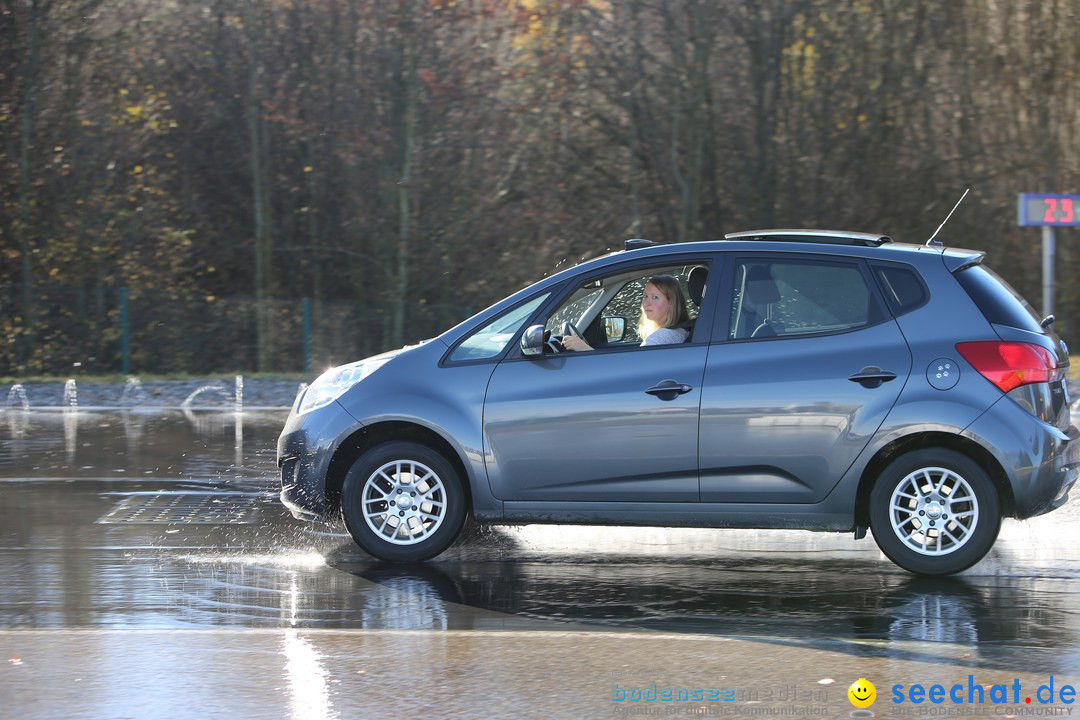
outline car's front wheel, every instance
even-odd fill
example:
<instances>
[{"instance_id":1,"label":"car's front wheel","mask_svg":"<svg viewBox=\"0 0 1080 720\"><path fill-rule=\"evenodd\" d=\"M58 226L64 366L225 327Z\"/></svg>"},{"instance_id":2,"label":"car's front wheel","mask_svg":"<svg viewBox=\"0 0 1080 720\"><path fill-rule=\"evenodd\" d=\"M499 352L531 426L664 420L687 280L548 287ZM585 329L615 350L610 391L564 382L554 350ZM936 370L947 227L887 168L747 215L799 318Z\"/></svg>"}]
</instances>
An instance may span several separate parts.
<instances>
[{"instance_id":1,"label":"car's front wheel","mask_svg":"<svg viewBox=\"0 0 1080 720\"><path fill-rule=\"evenodd\" d=\"M341 509L344 522L355 542L372 556L386 561L403 562L426 560L444 551L458 536L466 516L465 497L458 473L441 454L425 446L411 442L389 442L370 449L356 461L346 476L342 492Z\"/></svg>"},{"instance_id":2,"label":"car's front wheel","mask_svg":"<svg viewBox=\"0 0 1080 720\"><path fill-rule=\"evenodd\" d=\"M870 524L874 538L880 548L894 563L911 572L924 575L945 575L959 572L975 564L987 554L995 541L1001 524L1001 505L994 483L985 471L969 457L954 451L943 449L924 449L905 454L890 464L879 477L870 494Z\"/></svg>"}]
</instances>

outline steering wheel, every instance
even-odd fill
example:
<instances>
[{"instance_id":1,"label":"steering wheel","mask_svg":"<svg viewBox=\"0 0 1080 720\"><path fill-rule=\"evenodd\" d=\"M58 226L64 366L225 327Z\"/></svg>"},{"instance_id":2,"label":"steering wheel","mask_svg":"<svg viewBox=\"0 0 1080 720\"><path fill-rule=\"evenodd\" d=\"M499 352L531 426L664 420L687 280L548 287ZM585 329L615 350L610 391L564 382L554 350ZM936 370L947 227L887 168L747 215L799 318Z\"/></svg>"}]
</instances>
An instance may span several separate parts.
<instances>
[{"instance_id":1,"label":"steering wheel","mask_svg":"<svg viewBox=\"0 0 1080 720\"><path fill-rule=\"evenodd\" d=\"M554 335L549 331L545 331L545 344L547 348L547 352L554 353L568 352L562 342L562 338L568 335L573 335L579 338L583 338L580 332L573 323L567 321L563 323L560 335Z\"/></svg>"},{"instance_id":2,"label":"steering wheel","mask_svg":"<svg viewBox=\"0 0 1080 720\"><path fill-rule=\"evenodd\" d=\"M553 354L561 353L566 351L561 342L561 336L555 335L554 336L550 330L545 330L544 335L544 353Z\"/></svg>"},{"instance_id":3,"label":"steering wheel","mask_svg":"<svg viewBox=\"0 0 1080 720\"><path fill-rule=\"evenodd\" d=\"M552 352L560 353L568 351L564 343L566 336L573 336L584 341L582 334L572 322L566 321L562 324L561 335L552 335L549 342L547 344Z\"/></svg>"}]
</instances>

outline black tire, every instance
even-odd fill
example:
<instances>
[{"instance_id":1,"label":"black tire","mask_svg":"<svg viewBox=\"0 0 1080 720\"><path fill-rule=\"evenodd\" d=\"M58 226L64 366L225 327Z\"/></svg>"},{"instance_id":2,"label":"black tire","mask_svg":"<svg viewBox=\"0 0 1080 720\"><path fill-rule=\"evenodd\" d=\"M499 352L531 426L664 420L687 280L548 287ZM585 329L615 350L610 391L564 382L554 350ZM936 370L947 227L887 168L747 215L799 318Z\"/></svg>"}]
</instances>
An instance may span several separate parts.
<instances>
[{"instance_id":1,"label":"black tire","mask_svg":"<svg viewBox=\"0 0 1080 720\"><path fill-rule=\"evenodd\" d=\"M972 459L955 451L937 448L913 451L896 459L879 476L870 494L870 526L875 540L882 552L898 566L918 575L948 575L967 569L982 559L993 546L1001 526L1001 505L997 490L988 474Z\"/></svg>"},{"instance_id":2,"label":"black tire","mask_svg":"<svg viewBox=\"0 0 1080 720\"><path fill-rule=\"evenodd\" d=\"M440 554L454 542L460 532L466 516L466 497L457 471L441 454L425 446L413 442L395 441L379 445L364 453L354 464L346 476L342 490L341 513L346 526L357 545L374 557L389 562L412 562L425 560Z\"/></svg>"}]
</instances>

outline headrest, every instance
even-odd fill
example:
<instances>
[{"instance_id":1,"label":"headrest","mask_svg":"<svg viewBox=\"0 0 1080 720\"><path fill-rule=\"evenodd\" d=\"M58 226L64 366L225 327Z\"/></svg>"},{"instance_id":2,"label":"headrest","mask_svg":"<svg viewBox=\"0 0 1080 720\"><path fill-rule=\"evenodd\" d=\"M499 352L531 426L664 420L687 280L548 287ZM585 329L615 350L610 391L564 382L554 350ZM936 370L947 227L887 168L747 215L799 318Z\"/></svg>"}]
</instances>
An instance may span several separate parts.
<instances>
[{"instance_id":1,"label":"headrest","mask_svg":"<svg viewBox=\"0 0 1080 720\"><path fill-rule=\"evenodd\" d=\"M704 297L708 271L708 267L699 265L692 268L687 277L687 283L690 299L700 308Z\"/></svg>"},{"instance_id":2,"label":"headrest","mask_svg":"<svg viewBox=\"0 0 1080 720\"><path fill-rule=\"evenodd\" d=\"M780 297L778 288L765 266L753 266L749 269L746 281L746 291L748 300L753 303L759 305L771 304L779 301Z\"/></svg>"}]
</instances>

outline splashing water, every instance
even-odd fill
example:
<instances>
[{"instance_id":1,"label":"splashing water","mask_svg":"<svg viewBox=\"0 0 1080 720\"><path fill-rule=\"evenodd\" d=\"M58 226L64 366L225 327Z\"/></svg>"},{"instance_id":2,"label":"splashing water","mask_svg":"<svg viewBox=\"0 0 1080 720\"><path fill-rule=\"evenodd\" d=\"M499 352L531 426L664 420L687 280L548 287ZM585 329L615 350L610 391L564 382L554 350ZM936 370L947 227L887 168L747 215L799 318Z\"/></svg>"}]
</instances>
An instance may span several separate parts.
<instances>
[{"instance_id":1,"label":"splashing water","mask_svg":"<svg viewBox=\"0 0 1080 720\"><path fill-rule=\"evenodd\" d=\"M182 409L189 409L193 406L195 399L204 393L213 391L220 394L228 401L229 395L223 385L219 384L208 385L200 387L193 391L181 404Z\"/></svg>"},{"instance_id":2,"label":"splashing water","mask_svg":"<svg viewBox=\"0 0 1080 720\"><path fill-rule=\"evenodd\" d=\"M128 376L123 390L121 396L121 404L124 406L143 404L147 399L146 392L138 378L134 376Z\"/></svg>"},{"instance_id":3,"label":"splashing water","mask_svg":"<svg viewBox=\"0 0 1080 720\"><path fill-rule=\"evenodd\" d=\"M63 403L65 407L73 408L77 408L78 404L76 380L72 379L68 379L65 383L63 394Z\"/></svg>"},{"instance_id":4,"label":"splashing water","mask_svg":"<svg viewBox=\"0 0 1080 720\"><path fill-rule=\"evenodd\" d=\"M7 402L8 406L15 407L15 403L18 402L18 407L23 410L28 410L30 406L25 388L20 384L14 384L9 391L7 398Z\"/></svg>"}]
</instances>

